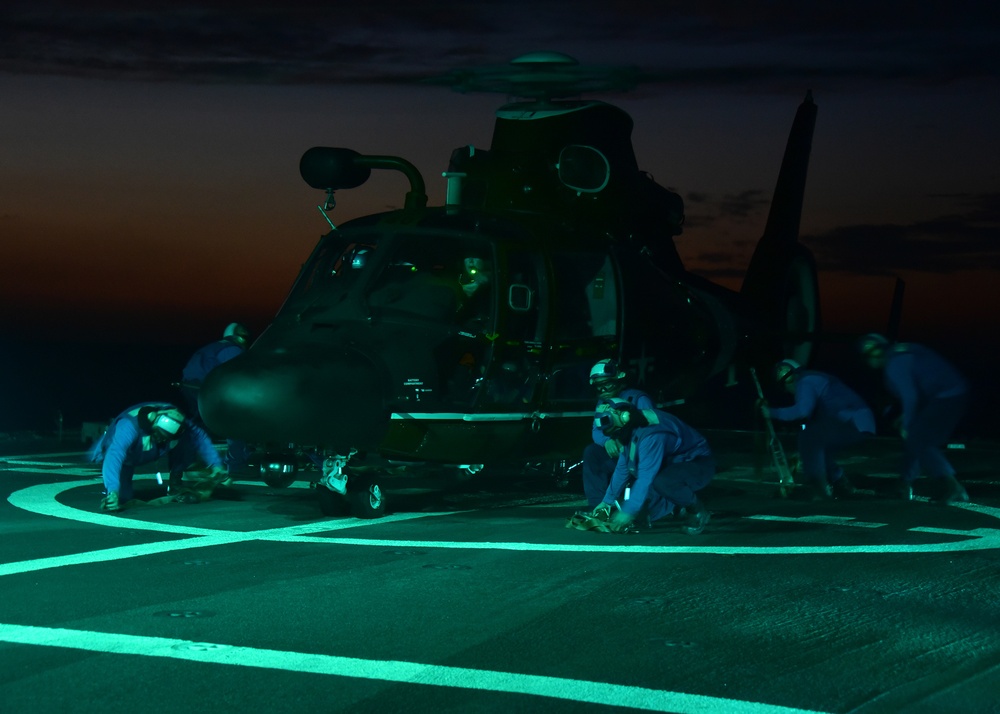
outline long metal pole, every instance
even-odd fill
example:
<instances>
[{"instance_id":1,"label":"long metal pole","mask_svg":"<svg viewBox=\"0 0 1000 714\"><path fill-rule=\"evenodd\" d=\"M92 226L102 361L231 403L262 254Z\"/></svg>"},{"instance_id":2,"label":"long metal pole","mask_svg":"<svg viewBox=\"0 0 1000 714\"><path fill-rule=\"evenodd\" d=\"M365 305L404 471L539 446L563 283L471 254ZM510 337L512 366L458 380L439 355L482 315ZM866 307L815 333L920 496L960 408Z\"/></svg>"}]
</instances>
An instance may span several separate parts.
<instances>
[{"instance_id":1,"label":"long metal pole","mask_svg":"<svg viewBox=\"0 0 1000 714\"><path fill-rule=\"evenodd\" d=\"M779 439L769 414L763 413L763 417L767 431L770 451L773 463L778 475L779 483L779 491L782 498L787 497L793 485L793 479L783 447ZM751 367L750 371L759 399L763 402L765 398L755 369Z\"/></svg>"}]
</instances>

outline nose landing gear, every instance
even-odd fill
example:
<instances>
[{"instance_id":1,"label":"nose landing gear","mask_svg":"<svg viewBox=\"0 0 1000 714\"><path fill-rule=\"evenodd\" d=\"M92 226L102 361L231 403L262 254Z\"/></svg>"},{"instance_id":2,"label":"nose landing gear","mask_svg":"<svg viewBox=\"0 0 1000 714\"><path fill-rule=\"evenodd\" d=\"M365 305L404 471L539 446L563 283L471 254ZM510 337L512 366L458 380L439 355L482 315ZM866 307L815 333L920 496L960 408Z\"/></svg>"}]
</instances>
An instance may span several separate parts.
<instances>
[{"instance_id":1,"label":"nose landing gear","mask_svg":"<svg viewBox=\"0 0 1000 714\"><path fill-rule=\"evenodd\" d=\"M320 508L324 515L345 515L345 511L358 518L369 519L385 516L386 504L384 493L374 477L351 472L346 465L356 451L352 449L347 456L335 456L325 459L322 468L323 474L316 486Z\"/></svg>"}]
</instances>

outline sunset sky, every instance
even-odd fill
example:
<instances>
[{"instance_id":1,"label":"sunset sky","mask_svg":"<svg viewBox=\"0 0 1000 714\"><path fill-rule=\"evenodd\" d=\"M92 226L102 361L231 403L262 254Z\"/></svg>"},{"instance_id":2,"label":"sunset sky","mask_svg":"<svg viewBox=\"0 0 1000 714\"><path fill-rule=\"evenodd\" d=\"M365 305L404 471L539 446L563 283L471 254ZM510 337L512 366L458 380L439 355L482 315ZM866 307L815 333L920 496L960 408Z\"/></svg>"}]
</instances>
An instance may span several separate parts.
<instances>
[{"instance_id":1,"label":"sunset sky","mask_svg":"<svg viewBox=\"0 0 1000 714\"><path fill-rule=\"evenodd\" d=\"M505 96L461 93L419 81L464 66L501 65L526 51L566 52L584 64L635 65L650 79L629 93L597 96L621 105L635 120L633 139L640 167L685 197L688 223L677 244L689 268L736 288L763 224L791 120L808 89L819 107L801 234L818 258L827 328L863 332L885 325L895 274L907 280L903 337L992 333L1000 303L1000 18L989 2L750 2L401 2L54 2L6 2L0 15L0 237L3 241L0 330L27 339L54 335L196 343L235 319L259 329L273 315L326 224L315 206L324 198L298 177L298 158L310 146L325 145L406 157L423 172L433 204L443 201L445 169L452 149L468 143L488 149L495 111ZM401 204L407 183L399 174L377 174L365 187L337 193L336 222Z\"/></svg>"}]
</instances>

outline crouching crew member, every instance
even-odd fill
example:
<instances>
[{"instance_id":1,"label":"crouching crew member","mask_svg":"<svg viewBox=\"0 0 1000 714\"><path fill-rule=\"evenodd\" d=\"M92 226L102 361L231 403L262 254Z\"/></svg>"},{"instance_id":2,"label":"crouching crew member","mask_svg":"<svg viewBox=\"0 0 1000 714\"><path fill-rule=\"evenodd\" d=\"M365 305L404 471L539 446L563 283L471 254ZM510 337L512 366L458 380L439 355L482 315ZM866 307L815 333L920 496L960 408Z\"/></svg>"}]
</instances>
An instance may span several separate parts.
<instances>
[{"instance_id":1,"label":"crouching crew member","mask_svg":"<svg viewBox=\"0 0 1000 714\"><path fill-rule=\"evenodd\" d=\"M587 498L588 508L592 511L603 501L622 450L618 442L603 432L600 419L602 413L607 407L607 400L615 398L625 400L640 410L653 409L655 405L650 396L641 390L628 387L628 376L612 359L603 359L594 365L590 373L590 383L596 392L598 399L592 431L592 443L585 447L582 459L582 475L584 492ZM655 492L650 495L646 513L650 522L663 518L674 510L674 506Z\"/></svg>"},{"instance_id":2,"label":"crouching crew member","mask_svg":"<svg viewBox=\"0 0 1000 714\"><path fill-rule=\"evenodd\" d=\"M658 496L687 510L687 518L681 530L690 535L700 534L711 517L708 510L696 494L711 482L715 472L715 463L706 439L694 429L673 415L657 409L641 410L624 399L608 399L600 418L604 433L617 441L621 449L610 484L601 502L595 509L593 516L610 514L612 505L617 501L621 507L610 519L611 530L625 531L652 496ZM626 487L630 493L625 497Z\"/></svg>"},{"instance_id":3,"label":"crouching crew member","mask_svg":"<svg viewBox=\"0 0 1000 714\"><path fill-rule=\"evenodd\" d=\"M967 491L956 479L955 470L945 457L942 449L965 414L968 404L968 383L956 367L930 348L916 344L892 344L884 336L872 333L863 338L859 347L870 368L883 370L885 388L900 402L899 432L903 442L900 494L905 501L913 498L913 483L919 477L921 466L935 481L932 500L943 504L968 501Z\"/></svg>"},{"instance_id":4,"label":"crouching crew member","mask_svg":"<svg viewBox=\"0 0 1000 714\"><path fill-rule=\"evenodd\" d=\"M859 395L835 376L820 371L803 369L796 360L786 359L776 364L774 372L776 383L795 396L795 403L791 406L778 408L770 407L765 401L760 407L763 414L779 421L802 422L803 426L798 435L798 448L805 482L815 497L828 498L832 496L849 497L854 494L854 488L836 461L836 455L841 449L858 444L875 433L874 414Z\"/></svg>"},{"instance_id":5,"label":"crouching crew member","mask_svg":"<svg viewBox=\"0 0 1000 714\"><path fill-rule=\"evenodd\" d=\"M136 405L119 414L91 450L90 460L101 463L105 492L101 504L102 510L119 511L123 505L133 498L133 474L136 466L150 463L167 454L170 475L169 490L175 495L181 488L184 469L193 464L197 455L210 468L212 478L225 478L226 471L219 454L202 428L170 403L150 402Z\"/></svg>"},{"instance_id":6,"label":"crouching crew member","mask_svg":"<svg viewBox=\"0 0 1000 714\"><path fill-rule=\"evenodd\" d=\"M195 352L190 358L183 369L180 387L188 406L191 417L198 421L199 426L204 427L204 422L201 417L198 396L202 383L211 371L217 367L245 353L250 335L246 327L236 322L228 324L221 339L204 346ZM250 448L245 442L234 439L227 439L227 450L225 462L231 473L247 465L250 455Z\"/></svg>"}]
</instances>

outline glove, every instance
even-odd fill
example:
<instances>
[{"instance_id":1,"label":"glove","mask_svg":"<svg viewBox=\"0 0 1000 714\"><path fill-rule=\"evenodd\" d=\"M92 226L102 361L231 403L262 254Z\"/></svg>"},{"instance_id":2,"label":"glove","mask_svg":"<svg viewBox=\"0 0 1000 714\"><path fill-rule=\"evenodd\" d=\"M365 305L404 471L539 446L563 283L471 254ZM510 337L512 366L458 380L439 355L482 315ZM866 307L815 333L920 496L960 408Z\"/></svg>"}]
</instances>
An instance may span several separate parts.
<instances>
[{"instance_id":1,"label":"glove","mask_svg":"<svg viewBox=\"0 0 1000 714\"><path fill-rule=\"evenodd\" d=\"M612 532L619 533L624 533L629 531L634 518L634 517L622 511L617 511L611 519L609 526Z\"/></svg>"},{"instance_id":2,"label":"glove","mask_svg":"<svg viewBox=\"0 0 1000 714\"><path fill-rule=\"evenodd\" d=\"M604 447L608 455L611 459L618 459L621 449L621 448L616 439L609 439L604 443Z\"/></svg>"},{"instance_id":3,"label":"glove","mask_svg":"<svg viewBox=\"0 0 1000 714\"><path fill-rule=\"evenodd\" d=\"M763 417L768 418L770 415L770 411L768 403L766 399L762 398L758 398L756 401L756 405Z\"/></svg>"},{"instance_id":4,"label":"glove","mask_svg":"<svg viewBox=\"0 0 1000 714\"><path fill-rule=\"evenodd\" d=\"M611 504L606 503L602 503L595 507L590 516L599 520L606 521L610 519L611 508Z\"/></svg>"},{"instance_id":5,"label":"glove","mask_svg":"<svg viewBox=\"0 0 1000 714\"><path fill-rule=\"evenodd\" d=\"M219 465L215 465L210 468L209 478L214 481L220 484L227 485L231 483L231 479L225 466Z\"/></svg>"}]
</instances>

